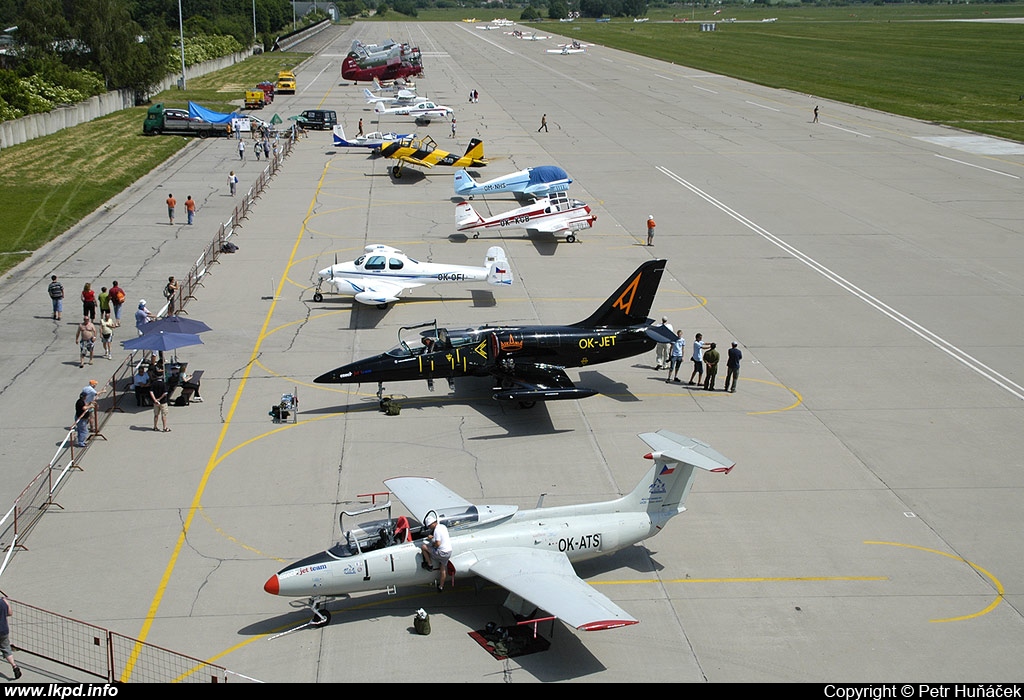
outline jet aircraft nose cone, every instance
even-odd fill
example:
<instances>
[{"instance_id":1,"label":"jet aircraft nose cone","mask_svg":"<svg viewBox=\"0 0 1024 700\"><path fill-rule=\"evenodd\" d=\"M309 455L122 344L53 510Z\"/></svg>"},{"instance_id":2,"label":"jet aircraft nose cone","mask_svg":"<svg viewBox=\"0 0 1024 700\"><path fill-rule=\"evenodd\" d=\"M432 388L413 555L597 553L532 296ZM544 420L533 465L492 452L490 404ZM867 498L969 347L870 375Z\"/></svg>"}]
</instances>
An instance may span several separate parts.
<instances>
[{"instance_id":1,"label":"jet aircraft nose cone","mask_svg":"<svg viewBox=\"0 0 1024 700\"><path fill-rule=\"evenodd\" d=\"M278 576L275 574L267 580L267 581L264 585L264 590L268 593L274 595L278 595L280 590Z\"/></svg>"}]
</instances>

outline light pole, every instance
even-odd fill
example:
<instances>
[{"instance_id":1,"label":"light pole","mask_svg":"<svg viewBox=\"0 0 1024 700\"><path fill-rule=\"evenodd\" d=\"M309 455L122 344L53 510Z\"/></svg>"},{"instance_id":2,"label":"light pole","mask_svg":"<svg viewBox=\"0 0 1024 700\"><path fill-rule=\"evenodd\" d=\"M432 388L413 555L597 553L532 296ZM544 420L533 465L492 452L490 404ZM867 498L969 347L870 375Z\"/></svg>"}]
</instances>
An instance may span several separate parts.
<instances>
[{"instance_id":1,"label":"light pole","mask_svg":"<svg viewBox=\"0 0 1024 700\"><path fill-rule=\"evenodd\" d=\"M256 15L255 0L253 0L252 5L253 24L254 38L254 43L256 42L257 36L256 19Z\"/></svg>"},{"instance_id":2,"label":"light pole","mask_svg":"<svg viewBox=\"0 0 1024 700\"><path fill-rule=\"evenodd\" d=\"M187 89L187 84L185 72L185 55L184 50L183 27L182 17L181 0L178 0L179 20L179 32L181 53L181 57L182 79L181 78L182 90Z\"/></svg>"}]
</instances>

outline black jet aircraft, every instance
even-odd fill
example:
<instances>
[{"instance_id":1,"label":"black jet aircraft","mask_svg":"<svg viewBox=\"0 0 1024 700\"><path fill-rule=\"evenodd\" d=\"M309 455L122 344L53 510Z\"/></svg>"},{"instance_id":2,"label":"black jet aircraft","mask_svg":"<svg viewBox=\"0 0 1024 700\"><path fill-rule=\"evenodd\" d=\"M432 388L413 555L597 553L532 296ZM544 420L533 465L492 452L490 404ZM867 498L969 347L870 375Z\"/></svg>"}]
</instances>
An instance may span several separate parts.
<instances>
[{"instance_id":1,"label":"black jet aircraft","mask_svg":"<svg viewBox=\"0 0 1024 700\"><path fill-rule=\"evenodd\" d=\"M538 401L577 399L592 396L597 390L575 386L565 372L565 368L588 366L634 356L653 350L657 343L675 341L674 335L648 318L667 260L652 260L644 263L588 318L570 325L490 325L463 330L437 329L436 322L418 325L434 327L421 333L419 341L410 346L399 331L399 345L383 354L357 361L325 373L315 379L316 383L335 384L378 383L378 399L383 396L383 382L425 379L432 391L434 378L446 378L452 387L454 379L461 376L492 376L497 381L492 398L501 401L517 401L526 408Z\"/></svg>"}]
</instances>

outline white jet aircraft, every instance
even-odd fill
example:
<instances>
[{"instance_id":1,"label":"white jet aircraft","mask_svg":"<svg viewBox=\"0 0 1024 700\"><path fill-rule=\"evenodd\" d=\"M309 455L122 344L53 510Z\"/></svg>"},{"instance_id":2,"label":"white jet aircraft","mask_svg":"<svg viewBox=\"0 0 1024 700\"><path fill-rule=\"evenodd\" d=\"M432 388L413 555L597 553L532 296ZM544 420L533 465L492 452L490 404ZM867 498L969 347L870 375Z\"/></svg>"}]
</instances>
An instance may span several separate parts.
<instances>
[{"instance_id":1,"label":"white jet aircraft","mask_svg":"<svg viewBox=\"0 0 1024 700\"><path fill-rule=\"evenodd\" d=\"M484 182L476 182L466 170L456 171L454 178L454 190L456 195L472 199L477 195L481 196L506 193L520 196L537 198L568 190L569 186L573 181L563 169L557 166L538 166L529 168Z\"/></svg>"},{"instance_id":2,"label":"white jet aircraft","mask_svg":"<svg viewBox=\"0 0 1024 700\"><path fill-rule=\"evenodd\" d=\"M406 255L400 250L381 244L365 246L363 255L353 261L337 264L319 271L319 280L312 299L319 304L323 299L321 288L324 282L331 283L339 294L354 296L356 302L384 309L389 304L397 301L403 293L428 284L482 282L498 286L510 286L513 282L513 276L503 249L496 246L489 248L482 267L421 262Z\"/></svg>"},{"instance_id":3,"label":"white jet aircraft","mask_svg":"<svg viewBox=\"0 0 1024 700\"><path fill-rule=\"evenodd\" d=\"M591 228L598 218L585 203L576 199L570 199L563 191L546 197L539 198L531 204L486 218L479 215L469 202L458 203L456 207L456 227L459 232L473 232L473 238L478 238L481 231L489 229L518 228L552 234L565 234L565 241L571 243L576 241L576 231Z\"/></svg>"},{"instance_id":4,"label":"white jet aircraft","mask_svg":"<svg viewBox=\"0 0 1024 700\"><path fill-rule=\"evenodd\" d=\"M374 112L380 115L388 115L409 116L413 117L418 125L425 125L435 118L445 118L453 116L454 110L450 107L437 104L431 101L421 101L408 104L398 104L390 107L377 102L374 106Z\"/></svg>"},{"instance_id":5,"label":"white jet aircraft","mask_svg":"<svg viewBox=\"0 0 1024 700\"><path fill-rule=\"evenodd\" d=\"M653 450L644 457L655 463L630 493L612 501L521 510L511 505L474 505L431 478L401 477L384 480L386 485L412 515L391 519L391 501L341 516L342 540L329 549L284 567L265 582L264 591L277 596L308 597L313 616L308 624L317 628L330 622L327 606L333 598L363 591L394 589L401 585L430 585L438 574L426 568L417 539L428 535L421 523L434 518L448 527L453 550L446 572L453 587L456 577L479 576L506 589L510 594L504 604L525 617L542 609L580 631L598 631L635 624L639 621L576 575L571 563L609 554L633 545L662 531L672 517L682 513L697 469L728 474L736 464L699 440L662 430L638 435ZM386 511L388 518L359 523L346 531L344 518Z\"/></svg>"}]
</instances>

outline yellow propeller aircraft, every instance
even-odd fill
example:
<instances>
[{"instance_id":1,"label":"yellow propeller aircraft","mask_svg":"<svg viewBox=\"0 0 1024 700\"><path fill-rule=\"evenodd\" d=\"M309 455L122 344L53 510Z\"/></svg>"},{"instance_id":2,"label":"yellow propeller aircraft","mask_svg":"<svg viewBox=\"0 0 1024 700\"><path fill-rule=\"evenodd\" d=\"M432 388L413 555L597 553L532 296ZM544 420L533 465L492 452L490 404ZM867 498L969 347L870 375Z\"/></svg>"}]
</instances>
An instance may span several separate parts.
<instances>
[{"instance_id":1,"label":"yellow propeller aircraft","mask_svg":"<svg viewBox=\"0 0 1024 700\"><path fill-rule=\"evenodd\" d=\"M462 168L483 167L489 162L484 156L483 142L475 138L471 140L464 155L460 156L440 149L431 137L426 136L416 140L410 138L384 143L380 148L380 153L383 157L399 161L391 169L392 176L397 179L401 177L403 166L407 164L430 168L438 165Z\"/></svg>"}]
</instances>

